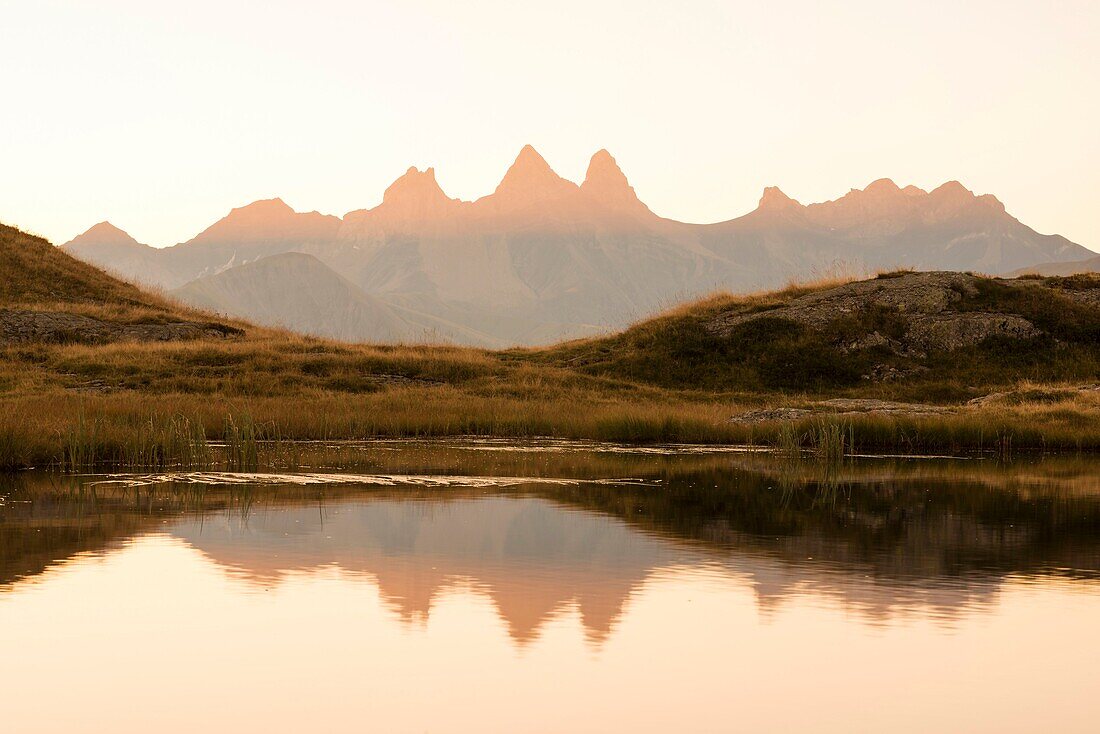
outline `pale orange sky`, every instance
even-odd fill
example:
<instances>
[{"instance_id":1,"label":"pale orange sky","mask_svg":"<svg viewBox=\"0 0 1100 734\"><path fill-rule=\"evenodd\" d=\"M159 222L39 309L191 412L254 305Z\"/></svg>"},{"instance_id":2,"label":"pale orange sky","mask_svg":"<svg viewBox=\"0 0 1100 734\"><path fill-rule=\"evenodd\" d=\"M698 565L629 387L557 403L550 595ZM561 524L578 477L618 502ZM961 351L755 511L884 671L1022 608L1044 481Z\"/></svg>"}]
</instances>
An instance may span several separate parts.
<instances>
[{"instance_id":1,"label":"pale orange sky","mask_svg":"<svg viewBox=\"0 0 1100 734\"><path fill-rule=\"evenodd\" d=\"M694 222L728 219L753 209L764 185L776 185L803 202L831 199L882 176L928 188L956 178L978 193L994 193L1022 222L1100 250L1100 3L1093 0L929 2L614 2L561 0L553 3L413 1L387 2L195 0L170 4L133 0L82 2L0 0L0 71L6 107L0 127L0 219L62 242L106 218L148 244L166 245L187 239L237 205L278 195L297 209L339 214L379 203L384 188L410 165L433 166L448 195L469 200L491 192L522 145L532 143L563 176L579 181L591 152L605 146L615 155L643 200L661 215Z\"/></svg>"}]
</instances>

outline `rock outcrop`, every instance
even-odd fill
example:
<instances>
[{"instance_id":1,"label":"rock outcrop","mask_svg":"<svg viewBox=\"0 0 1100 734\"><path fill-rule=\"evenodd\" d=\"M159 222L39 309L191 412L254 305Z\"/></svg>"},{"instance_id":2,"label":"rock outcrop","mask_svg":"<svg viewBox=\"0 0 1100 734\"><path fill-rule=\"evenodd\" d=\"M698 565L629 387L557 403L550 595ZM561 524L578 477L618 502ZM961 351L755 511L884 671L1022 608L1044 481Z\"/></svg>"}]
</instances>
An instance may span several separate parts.
<instances>
[{"instance_id":1,"label":"rock outcrop","mask_svg":"<svg viewBox=\"0 0 1100 734\"><path fill-rule=\"evenodd\" d=\"M226 338L243 334L241 330L221 324L184 321L171 321L160 323L115 323L77 313L57 311L13 310L0 310L0 344L41 343L65 343L98 344L123 341L156 342L192 340L206 338Z\"/></svg>"},{"instance_id":2,"label":"rock outcrop","mask_svg":"<svg viewBox=\"0 0 1100 734\"><path fill-rule=\"evenodd\" d=\"M1040 336L1042 332L1027 319L1014 314L979 312L952 308L967 298L977 296L979 277L970 274L953 272L912 272L850 283L809 293L782 304L748 313L737 310L717 315L707 327L713 333L728 337L738 325L766 318L786 319L816 330L823 330L846 317L861 318L877 308L902 333L892 336L873 330L848 343L838 345L845 353L882 346L898 354L919 355L932 351L950 351L978 344L993 337L1027 339Z\"/></svg>"},{"instance_id":3,"label":"rock outcrop","mask_svg":"<svg viewBox=\"0 0 1100 734\"><path fill-rule=\"evenodd\" d=\"M849 417L872 414L899 417L918 418L952 414L958 412L957 407L862 398L835 398L809 404L804 407L783 407L752 410L731 417L729 422L741 424L754 424L781 421L799 420L812 417Z\"/></svg>"}]
</instances>

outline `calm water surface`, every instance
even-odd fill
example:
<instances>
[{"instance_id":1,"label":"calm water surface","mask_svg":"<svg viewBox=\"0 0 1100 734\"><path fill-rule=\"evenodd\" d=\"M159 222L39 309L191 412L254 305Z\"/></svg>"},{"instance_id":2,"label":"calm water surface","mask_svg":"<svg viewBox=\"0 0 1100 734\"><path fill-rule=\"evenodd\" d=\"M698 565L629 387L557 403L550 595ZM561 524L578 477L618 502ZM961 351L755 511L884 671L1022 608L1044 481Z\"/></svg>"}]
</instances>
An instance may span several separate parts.
<instances>
[{"instance_id":1,"label":"calm water surface","mask_svg":"<svg viewBox=\"0 0 1100 734\"><path fill-rule=\"evenodd\" d=\"M310 469L307 451L294 473L246 475L212 473L67 477L39 472L0 479L0 728L12 732L770 732L1096 732L1100 721L1100 460L1074 457L1017 461L864 459L837 468L734 451L626 448L585 444L464 441L447 443L374 443L342 447L340 471Z\"/></svg>"}]
</instances>

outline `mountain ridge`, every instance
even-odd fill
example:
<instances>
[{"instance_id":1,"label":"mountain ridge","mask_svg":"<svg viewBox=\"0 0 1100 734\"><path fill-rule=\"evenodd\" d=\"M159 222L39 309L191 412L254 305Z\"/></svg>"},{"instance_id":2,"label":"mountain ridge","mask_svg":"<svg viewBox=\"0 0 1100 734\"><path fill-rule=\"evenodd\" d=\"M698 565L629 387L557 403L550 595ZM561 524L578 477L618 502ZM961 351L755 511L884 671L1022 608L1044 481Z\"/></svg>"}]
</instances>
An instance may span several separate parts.
<instances>
[{"instance_id":1,"label":"mountain ridge","mask_svg":"<svg viewBox=\"0 0 1100 734\"><path fill-rule=\"evenodd\" d=\"M350 211L343 217L295 211L280 199L266 199L236 209L188 241L162 250L140 246L92 247L90 231L63 246L73 253L134 280L171 289L284 251L310 254L365 293L485 335L501 344L536 344L618 328L665 305L716 290L757 290L839 268L861 273L900 267L999 273L1045 261L1076 261L1095 254L1059 235L1041 235L1011 216L996 196L975 194L954 180L927 191L882 178L831 201L802 204L775 187L765 188L756 210L712 225L679 222L657 215L641 201L613 156L604 148L593 155L581 185L562 178L532 146L525 145L492 193L469 202L449 197L437 183L434 168L410 168L389 186L377 207Z\"/></svg>"}]
</instances>

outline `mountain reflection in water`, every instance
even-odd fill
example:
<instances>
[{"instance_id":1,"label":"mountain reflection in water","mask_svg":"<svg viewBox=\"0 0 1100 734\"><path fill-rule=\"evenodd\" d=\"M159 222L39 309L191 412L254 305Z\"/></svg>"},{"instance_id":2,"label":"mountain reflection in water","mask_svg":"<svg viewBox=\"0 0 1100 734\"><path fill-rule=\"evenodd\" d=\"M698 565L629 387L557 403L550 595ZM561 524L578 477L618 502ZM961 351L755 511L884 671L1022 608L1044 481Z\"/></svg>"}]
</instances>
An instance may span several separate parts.
<instances>
[{"instance_id":1,"label":"mountain reflection in water","mask_svg":"<svg viewBox=\"0 0 1100 734\"><path fill-rule=\"evenodd\" d=\"M404 621L425 622L435 601L450 588L469 588L490 598L516 645L527 644L554 615L575 608L592 643L607 639L637 589L673 568L750 586L761 613L779 609L790 596L840 603L868 624L916 615L944 622L991 607L1004 580L1058 581L1095 591L1100 571L1100 492L1094 460L1077 458L1018 463L868 461L833 469L742 454L624 454L534 446L525 451L493 451L494 446L393 444L377 447L371 468L454 477L447 489L329 484L318 486L256 486L212 483L180 484L165 476L132 487L95 477L75 478L30 473L5 481L0 509L0 594L11 593L67 559L101 555L148 534L167 535L197 550L235 578L259 588L276 586L291 574L329 569L374 580L383 599ZM511 477L506 486L463 487L462 476L493 477ZM647 481L634 483L590 482L619 476ZM541 484L538 477L569 478L575 481Z\"/></svg>"},{"instance_id":2,"label":"mountain reflection in water","mask_svg":"<svg viewBox=\"0 0 1100 734\"><path fill-rule=\"evenodd\" d=\"M160 474L72 477L33 472L0 480L0 698L5 732L245 732L792 732L1093 732L1099 715L1096 619L1100 618L1100 476L1093 458L1049 458L1005 464L987 460L861 460L833 466L736 451L626 447L564 442L375 442L339 447L341 474L326 473L303 447L302 472L284 475Z\"/></svg>"}]
</instances>

